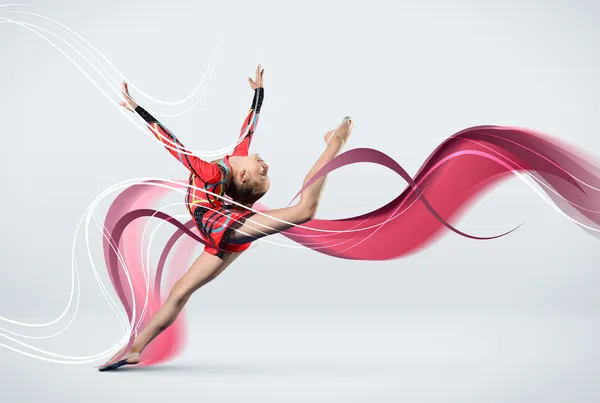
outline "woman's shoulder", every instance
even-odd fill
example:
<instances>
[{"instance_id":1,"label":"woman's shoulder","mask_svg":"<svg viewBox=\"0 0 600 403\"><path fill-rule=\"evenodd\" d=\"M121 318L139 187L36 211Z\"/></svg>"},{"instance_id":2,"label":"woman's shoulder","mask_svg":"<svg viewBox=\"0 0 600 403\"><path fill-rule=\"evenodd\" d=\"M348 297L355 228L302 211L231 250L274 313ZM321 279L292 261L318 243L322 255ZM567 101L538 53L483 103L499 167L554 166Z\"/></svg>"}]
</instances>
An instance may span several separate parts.
<instances>
[{"instance_id":1,"label":"woman's shoulder","mask_svg":"<svg viewBox=\"0 0 600 403\"><path fill-rule=\"evenodd\" d=\"M226 156L222 158L217 160L211 161L210 163L215 165L219 170L221 174L219 182L226 184L228 183L230 178L231 178L231 166L228 160L228 156Z\"/></svg>"}]
</instances>

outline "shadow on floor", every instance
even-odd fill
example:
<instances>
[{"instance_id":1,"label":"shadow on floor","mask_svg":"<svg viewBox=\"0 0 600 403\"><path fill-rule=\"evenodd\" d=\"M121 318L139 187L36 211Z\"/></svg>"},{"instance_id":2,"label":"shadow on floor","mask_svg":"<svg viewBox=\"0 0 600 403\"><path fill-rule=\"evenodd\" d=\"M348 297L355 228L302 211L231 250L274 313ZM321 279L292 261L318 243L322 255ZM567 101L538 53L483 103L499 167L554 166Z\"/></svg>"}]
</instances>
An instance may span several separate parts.
<instances>
[{"instance_id":1,"label":"shadow on floor","mask_svg":"<svg viewBox=\"0 0 600 403\"><path fill-rule=\"evenodd\" d=\"M410 370L396 361L378 361L374 362L354 361L337 361L331 360L327 361L289 360L271 360L269 361L220 362L207 362L183 364L165 364L145 367L127 366L111 372L125 373L173 375L192 374L246 376L251 375L264 376L334 376L338 377L353 376L363 376L400 373Z\"/></svg>"}]
</instances>

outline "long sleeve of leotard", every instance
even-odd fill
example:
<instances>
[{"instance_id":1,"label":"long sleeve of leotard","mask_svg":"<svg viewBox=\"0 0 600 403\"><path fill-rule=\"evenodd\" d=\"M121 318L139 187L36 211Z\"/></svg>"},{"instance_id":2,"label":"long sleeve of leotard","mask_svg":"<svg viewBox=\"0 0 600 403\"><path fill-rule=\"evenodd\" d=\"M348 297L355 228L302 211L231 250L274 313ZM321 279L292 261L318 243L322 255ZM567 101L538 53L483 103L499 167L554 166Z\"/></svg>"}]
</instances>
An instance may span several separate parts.
<instances>
[{"instance_id":1,"label":"long sleeve of leotard","mask_svg":"<svg viewBox=\"0 0 600 403\"><path fill-rule=\"evenodd\" d=\"M252 138L258 123L258 120L264 97L264 88L260 87L260 88L255 89L254 97L249 111L243 123L240 135L243 139L235 148L231 156L247 156Z\"/></svg>"},{"instance_id":2,"label":"long sleeve of leotard","mask_svg":"<svg viewBox=\"0 0 600 403\"><path fill-rule=\"evenodd\" d=\"M205 182L210 182L217 178L220 178L221 173L219 168L215 164L207 162L195 156L189 154L189 152L173 134L147 111L138 105L135 110L146 122L149 128L160 141L165 145L166 149L197 177Z\"/></svg>"}]
</instances>

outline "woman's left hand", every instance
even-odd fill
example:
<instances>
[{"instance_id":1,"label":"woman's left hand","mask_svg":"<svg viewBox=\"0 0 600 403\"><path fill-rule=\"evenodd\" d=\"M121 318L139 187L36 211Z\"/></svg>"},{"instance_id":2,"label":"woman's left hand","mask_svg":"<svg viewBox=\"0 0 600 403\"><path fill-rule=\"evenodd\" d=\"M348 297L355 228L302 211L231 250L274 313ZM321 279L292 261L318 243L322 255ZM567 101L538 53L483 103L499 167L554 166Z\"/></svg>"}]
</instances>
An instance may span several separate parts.
<instances>
[{"instance_id":1,"label":"woman's left hand","mask_svg":"<svg viewBox=\"0 0 600 403\"><path fill-rule=\"evenodd\" d=\"M249 76L248 80L252 89L255 90L258 88L262 88L263 86L263 77L264 69L261 69L261 64L258 64L256 71L255 78L254 82Z\"/></svg>"},{"instance_id":2,"label":"woman's left hand","mask_svg":"<svg viewBox=\"0 0 600 403\"><path fill-rule=\"evenodd\" d=\"M128 86L126 82L123 82L122 87L122 93L125 100L125 101L120 102L120 105L124 107L126 109L131 112L134 112L137 106L138 106L133 100L130 95L128 90Z\"/></svg>"}]
</instances>

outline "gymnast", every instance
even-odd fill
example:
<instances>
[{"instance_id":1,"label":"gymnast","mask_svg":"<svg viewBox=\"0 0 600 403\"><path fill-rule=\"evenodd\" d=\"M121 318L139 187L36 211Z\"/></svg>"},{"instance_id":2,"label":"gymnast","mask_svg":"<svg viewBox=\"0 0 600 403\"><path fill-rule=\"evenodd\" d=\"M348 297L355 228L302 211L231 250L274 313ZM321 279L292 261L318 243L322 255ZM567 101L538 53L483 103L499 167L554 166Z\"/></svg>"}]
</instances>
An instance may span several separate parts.
<instances>
[{"instance_id":1,"label":"gymnast","mask_svg":"<svg viewBox=\"0 0 600 403\"><path fill-rule=\"evenodd\" d=\"M250 208L270 189L270 181L268 176L269 166L257 153L249 155L249 149L258 121L264 97L263 76L264 70L258 64L254 79L248 78L251 88L255 91L251 106L242 126L239 142L232 153L216 161L208 162L192 155L170 131L133 100L128 91L127 83L123 83L122 91L125 100L120 104L129 111L137 113L147 124L156 137L164 143L168 151L189 170L189 185L185 198L185 203L205 244L205 248L189 269L174 285L167 299L148 324L135 338L129 351L121 350L98 370L102 371L113 370L126 365L134 365L140 362L144 348L155 338L173 323L193 293L219 275L249 247L252 241L270 235L278 233L311 220L315 216L324 186L326 177L319 178L301 192L298 203L289 207L267 211L264 215L253 212ZM338 155L353 130L353 121L346 116L336 129L328 131L325 135L326 148L304 180L304 185L326 164Z\"/></svg>"}]
</instances>

